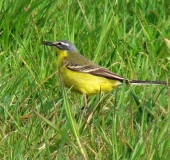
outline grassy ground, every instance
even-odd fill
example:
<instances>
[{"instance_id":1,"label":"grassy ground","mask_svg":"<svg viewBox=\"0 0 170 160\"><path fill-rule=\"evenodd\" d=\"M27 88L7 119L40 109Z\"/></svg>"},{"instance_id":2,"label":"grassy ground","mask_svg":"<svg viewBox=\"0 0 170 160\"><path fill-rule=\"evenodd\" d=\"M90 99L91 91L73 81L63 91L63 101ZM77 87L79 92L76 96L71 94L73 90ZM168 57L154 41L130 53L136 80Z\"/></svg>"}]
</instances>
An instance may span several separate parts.
<instances>
[{"instance_id":1,"label":"grassy ground","mask_svg":"<svg viewBox=\"0 0 170 160\"><path fill-rule=\"evenodd\" d=\"M136 160L141 159L168 160L170 156L170 92L169 87L159 86L123 86L103 95L98 95L91 97L87 111L85 115L81 109L83 102L81 96L66 89L61 86L58 79L56 57L55 53L48 47L42 46L41 41L46 40L52 41L62 39L67 39L75 43L77 47L84 56L122 76L130 79L147 80L168 80L170 73L170 12L169 8L170 4L168 0L151 1L145 0L141 1L91 0L73 1L53 0L49 1L45 0L30 0L24 1L18 0L12 1L1 0L0 5L1 12L0 17L1 21L0 26L0 159L10 159L14 160L31 159L107 159L120 160L129 159Z\"/></svg>"}]
</instances>

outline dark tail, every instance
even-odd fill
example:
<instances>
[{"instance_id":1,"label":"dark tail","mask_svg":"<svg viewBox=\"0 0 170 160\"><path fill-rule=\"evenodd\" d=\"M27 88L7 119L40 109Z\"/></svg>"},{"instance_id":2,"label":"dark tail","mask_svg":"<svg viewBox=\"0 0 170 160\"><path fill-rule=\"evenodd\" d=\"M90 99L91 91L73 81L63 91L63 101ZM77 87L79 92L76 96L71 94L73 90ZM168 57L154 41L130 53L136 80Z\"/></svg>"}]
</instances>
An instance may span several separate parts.
<instances>
[{"instance_id":1,"label":"dark tail","mask_svg":"<svg viewBox=\"0 0 170 160\"><path fill-rule=\"evenodd\" d=\"M131 80L126 82L130 83L128 84L139 85L166 85L169 84L165 81L145 81L135 80Z\"/></svg>"}]
</instances>

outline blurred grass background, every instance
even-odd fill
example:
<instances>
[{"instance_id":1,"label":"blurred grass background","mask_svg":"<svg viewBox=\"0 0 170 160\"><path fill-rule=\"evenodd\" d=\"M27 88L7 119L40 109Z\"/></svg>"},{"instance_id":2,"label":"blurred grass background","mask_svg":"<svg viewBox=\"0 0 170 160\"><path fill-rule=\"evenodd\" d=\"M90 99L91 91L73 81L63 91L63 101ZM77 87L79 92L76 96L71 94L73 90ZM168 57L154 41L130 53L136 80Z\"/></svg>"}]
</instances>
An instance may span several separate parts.
<instances>
[{"instance_id":1,"label":"blurred grass background","mask_svg":"<svg viewBox=\"0 0 170 160\"><path fill-rule=\"evenodd\" d=\"M55 41L55 40L66 39L72 41L77 47L82 54L100 65L108 68L114 72L122 76L130 79L147 80L164 80L168 81L170 73L170 4L168 0L151 1L143 0L120 1L112 0L64 0L52 1L42 0L29 0L25 1L15 0L1 0L0 5L0 17L1 21L0 26L0 159L11 159L13 160L26 159L111 159L116 160L121 159L153 159L168 160L170 156L170 93L169 86L140 86L136 87L130 86L123 86L103 95L97 95L90 98L89 107L85 116L81 109L83 102L81 96L62 87L59 82L57 71L56 55L50 47L46 47L41 44L42 40Z\"/></svg>"}]
</instances>

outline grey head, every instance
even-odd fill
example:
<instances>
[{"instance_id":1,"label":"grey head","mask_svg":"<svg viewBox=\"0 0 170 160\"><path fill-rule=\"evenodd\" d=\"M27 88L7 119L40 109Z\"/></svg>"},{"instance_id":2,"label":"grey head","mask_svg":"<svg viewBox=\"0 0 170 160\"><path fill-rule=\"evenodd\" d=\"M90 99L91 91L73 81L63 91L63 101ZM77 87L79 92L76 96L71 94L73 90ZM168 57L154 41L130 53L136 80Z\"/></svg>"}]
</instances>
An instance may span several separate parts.
<instances>
[{"instance_id":1,"label":"grey head","mask_svg":"<svg viewBox=\"0 0 170 160\"><path fill-rule=\"evenodd\" d=\"M46 45L52 46L58 48L60 50L66 50L68 52L78 52L78 51L75 45L69 41L67 40L61 40L54 42L49 42L45 41L41 42Z\"/></svg>"}]
</instances>

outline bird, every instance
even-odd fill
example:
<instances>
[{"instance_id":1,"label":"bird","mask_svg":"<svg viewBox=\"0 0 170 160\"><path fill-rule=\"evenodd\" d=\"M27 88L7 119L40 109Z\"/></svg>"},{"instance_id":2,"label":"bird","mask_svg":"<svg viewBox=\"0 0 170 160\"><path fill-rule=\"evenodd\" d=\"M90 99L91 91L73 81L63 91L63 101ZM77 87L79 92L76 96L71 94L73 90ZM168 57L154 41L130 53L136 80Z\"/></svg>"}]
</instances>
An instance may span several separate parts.
<instances>
[{"instance_id":1,"label":"bird","mask_svg":"<svg viewBox=\"0 0 170 160\"><path fill-rule=\"evenodd\" d=\"M53 47L55 49L58 56L58 70L61 76L61 79L64 84L65 87L69 88L73 91L82 94L84 98L84 107L88 107L88 96L94 95L99 93L102 92L111 91L116 87L124 83L130 85L128 84L135 85L167 85L167 81L151 81L131 80L127 79L112 72L108 69L100 66L96 64L81 54L73 43L67 40L59 40L57 41L52 42L46 41L42 41L42 44Z\"/></svg>"}]
</instances>

